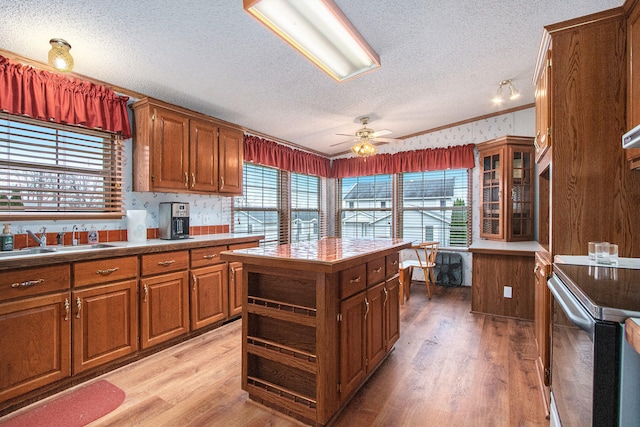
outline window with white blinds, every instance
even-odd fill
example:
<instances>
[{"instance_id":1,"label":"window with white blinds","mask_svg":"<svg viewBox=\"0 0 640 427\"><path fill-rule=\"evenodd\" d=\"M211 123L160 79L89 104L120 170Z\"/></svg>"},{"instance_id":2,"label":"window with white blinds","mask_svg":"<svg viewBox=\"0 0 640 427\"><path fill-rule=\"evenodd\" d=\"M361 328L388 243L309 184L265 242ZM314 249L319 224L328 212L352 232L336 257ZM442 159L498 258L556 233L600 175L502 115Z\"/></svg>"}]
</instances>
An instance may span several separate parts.
<instances>
[{"instance_id":1,"label":"window with white blinds","mask_svg":"<svg viewBox=\"0 0 640 427\"><path fill-rule=\"evenodd\" d=\"M296 242L311 241L320 239L321 220L320 197L320 177L293 173L291 175L291 191L290 195L291 201L290 242Z\"/></svg>"},{"instance_id":2,"label":"window with white blinds","mask_svg":"<svg viewBox=\"0 0 640 427\"><path fill-rule=\"evenodd\" d=\"M339 235L343 238L362 238L379 237L388 238L393 236L393 202L394 192L392 175L375 175L362 177L344 178L339 180L337 195L337 214L336 223Z\"/></svg>"},{"instance_id":3,"label":"window with white blinds","mask_svg":"<svg viewBox=\"0 0 640 427\"><path fill-rule=\"evenodd\" d=\"M468 247L471 242L471 175L467 169L460 169L359 177L339 179L337 184L336 199L337 210L336 214L337 234L343 238L398 237L415 241L439 241L442 247Z\"/></svg>"},{"instance_id":4,"label":"window with white blinds","mask_svg":"<svg viewBox=\"0 0 640 427\"><path fill-rule=\"evenodd\" d=\"M35 120L6 114L0 114L0 219L112 218L122 217L124 211L122 192L123 146L121 139L114 134Z\"/></svg>"},{"instance_id":5,"label":"window with white blinds","mask_svg":"<svg viewBox=\"0 0 640 427\"><path fill-rule=\"evenodd\" d=\"M280 215L279 202L281 194L280 183L280 173L278 169L247 163L243 164L243 195L234 198L233 207L233 232L240 233L265 234L264 245L280 244Z\"/></svg>"},{"instance_id":6,"label":"window with white blinds","mask_svg":"<svg viewBox=\"0 0 640 427\"><path fill-rule=\"evenodd\" d=\"M260 234L265 234L264 246L316 240L326 235L326 217L324 209L326 199L323 179L308 175L291 173L273 168L245 162L243 169L243 195L233 198L233 232Z\"/></svg>"},{"instance_id":7,"label":"window with white blinds","mask_svg":"<svg viewBox=\"0 0 640 427\"><path fill-rule=\"evenodd\" d=\"M399 174L398 222L402 238L418 241L438 241L442 247L468 247L471 241L470 188L470 175L467 169L432 171Z\"/></svg>"}]
</instances>

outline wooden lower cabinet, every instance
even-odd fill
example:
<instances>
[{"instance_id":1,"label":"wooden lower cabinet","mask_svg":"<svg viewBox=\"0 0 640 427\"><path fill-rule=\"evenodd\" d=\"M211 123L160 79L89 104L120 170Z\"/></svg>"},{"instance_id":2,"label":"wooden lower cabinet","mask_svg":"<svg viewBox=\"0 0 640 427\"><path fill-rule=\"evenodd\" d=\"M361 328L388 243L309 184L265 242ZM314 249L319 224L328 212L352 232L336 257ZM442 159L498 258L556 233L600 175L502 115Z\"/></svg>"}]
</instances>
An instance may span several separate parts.
<instances>
[{"instance_id":1,"label":"wooden lower cabinet","mask_svg":"<svg viewBox=\"0 0 640 427\"><path fill-rule=\"evenodd\" d=\"M195 330L214 323L226 320L228 316L228 306L227 263L221 263L217 265L191 270L191 299L190 303L191 313L191 329Z\"/></svg>"},{"instance_id":2,"label":"wooden lower cabinet","mask_svg":"<svg viewBox=\"0 0 640 427\"><path fill-rule=\"evenodd\" d=\"M473 254L472 275L472 312L482 313L528 320L534 320L534 279L532 273L534 266L534 252L521 252L497 251L492 253L476 252L472 249ZM507 296L510 291L512 296Z\"/></svg>"},{"instance_id":3,"label":"wooden lower cabinet","mask_svg":"<svg viewBox=\"0 0 640 427\"><path fill-rule=\"evenodd\" d=\"M0 366L0 402L2 402L67 377L71 376L71 334L70 293L66 292L34 297L0 304Z\"/></svg>"},{"instance_id":4,"label":"wooden lower cabinet","mask_svg":"<svg viewBox=\"0 0 640 427\"><path fill-rule=\"evenodd\" d=\"M547 284L547 280L551 275L552 265L545 253L537 252L535 258L536 263L534 268L535 280L535 333L537 349L536 369L538 378L539 386L543 396L544 407L548 417L549 416L550 394L550 370L551 334L552 296Z\"/></svg>"},{"instance_id":5,"label":"wooden lower cabinet","mask_svg":"<svg viewBox=\"0 0 640 427\"><path fill-rule=\"evenodd\" d=\"M73 368L73 373L76 374L133 353L138 350L137 279L91 287L72 292Z\"/></svg>"},{"instance_id":6,"label":"wooden lower cabinet","mask_svg":"<svg viewBox=\"0 0 640 427\"><path fill-rule=\"evenodd\" d=\"M140 343L142 350L152 346L186 334L189 330L189 275L187 270L140 279Z\"/></svg>"},{"instance_id":7,"label":"wooden lower cabinet","mask_svg":"<svg viewBox=\"0 0 640 427\"><path fill-rule=\"evenodd\" d=\"M341 400L347 399L362 383L367 376L383 359L399 338L399 282L397 276L387 281L374 286L341 302L340 310L342 319L340 329L341 351L340 390Z\"/></svg>"},{"instance_id":8,"label":"wooden lower cabinet","mask_svg":"<svg viewBox=\"0 0 640 427\"><path fill-rule=\"evenodd\" d=\"M238 262L232 262L228 264L229 266L229 317L237 316L242 314L242 289L243 281L242 283L243 272L242 263Z\"/></svg>"}]
</instances>

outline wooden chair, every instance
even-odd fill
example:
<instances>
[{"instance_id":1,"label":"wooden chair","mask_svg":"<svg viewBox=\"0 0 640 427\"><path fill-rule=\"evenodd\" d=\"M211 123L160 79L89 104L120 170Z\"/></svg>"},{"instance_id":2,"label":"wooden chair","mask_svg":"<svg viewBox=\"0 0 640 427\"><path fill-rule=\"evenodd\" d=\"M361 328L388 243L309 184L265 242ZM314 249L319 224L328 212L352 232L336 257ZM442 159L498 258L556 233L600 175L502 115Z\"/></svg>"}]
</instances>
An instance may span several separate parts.
<instances>
[{"instance_id":1,"label":"wooden chair","mask_svg":"<svg viewBox=\"0 0 640 427\"><path fill-rule=\"evenodd\" d=\"M404 295L406 292L406 299L410 299L410 287L413 270L415 268L420 268L423 270L427 289L428 298L431 299L430 281L435 287L435 277L434 270L436 257L439 246L439 242L424 242L417 245L411 246L417 256L417 260L403 260L400 264L400 276L401 298L401 302L404 303Z\"/></svg>"}]
</instances>

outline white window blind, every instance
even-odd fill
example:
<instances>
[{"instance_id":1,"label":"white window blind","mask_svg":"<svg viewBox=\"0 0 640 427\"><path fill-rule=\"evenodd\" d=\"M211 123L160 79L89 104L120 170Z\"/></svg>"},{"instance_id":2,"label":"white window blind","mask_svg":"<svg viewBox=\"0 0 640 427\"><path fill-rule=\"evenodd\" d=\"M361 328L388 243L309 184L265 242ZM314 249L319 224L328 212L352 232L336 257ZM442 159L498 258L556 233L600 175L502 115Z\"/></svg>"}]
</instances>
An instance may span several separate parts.
<instances>
[{"instance_id":1,"label":"white window blind","mask_svg":"<svg viewBox=\"0 0 640 427\"><path fill-rule=\"evenodd\" d=\"M342 238L358 238L381 237L388 238L393 236L393 209L392 211L394 192L392 175L376 175L363 177L345 178L339 180L336 205L338 205L336 223L339 228L338 233Z\"/></svg>"},{"instance_id":2,"label":"white window blind","mask_svg":"<svg viewBox=\"0 0 640 427\"><path fill-rule=\"evenodd\" d=\"M438 241L442 247L467 247L471 241L471 187L469 170L465 169L449 170L406 173L399 175L398 223L402 238L419 241Z\"/></svg>"},{"instance_id":3,"label":"white window blind","mask_svg":"<svg viewBox=\"0 0 640 427\"><path fill-rule=\"evenodd\" d=\"M109 218L122 217L124 211L122 192L123 143L115 134L56 124L0 113L0 215L1 219L72 218Z\"/></svg>"},{"instance_id":4,"label":"white window blind","mask_svg":"<svg viewBox=\"0 0 640 427\"><path fill-rule=\"evenodd\" d=\"M318 240L321 235L321 226L322 222L320 204L321 199L320 184L320 178L315 176L291 173L291 221L290 238L291 242L297 242Z\"/></svg>"}]
</instances>

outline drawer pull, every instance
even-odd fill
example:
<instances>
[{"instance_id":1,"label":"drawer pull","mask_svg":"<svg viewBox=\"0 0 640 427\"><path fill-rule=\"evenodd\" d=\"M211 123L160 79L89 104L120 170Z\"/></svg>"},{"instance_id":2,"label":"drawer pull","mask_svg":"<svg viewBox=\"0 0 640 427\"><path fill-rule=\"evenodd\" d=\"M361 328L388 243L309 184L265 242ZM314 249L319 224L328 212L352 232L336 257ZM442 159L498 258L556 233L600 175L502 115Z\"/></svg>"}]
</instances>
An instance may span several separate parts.
<instances>
[{"instance_id":1,"label":"drawer pull","mask_svg":"<svg viewBox=\"0 0 640 427\"><path fill-rule=\"evenodd\" d=\"M69 299L67 298L65 298L64 302L65 314L64 321L68 321L69 320L70 304Z\"/></svg>"},{"instance_id":2,"label":"drawer pull","mask_svg":"<svg viewBox=\"0 0 640 427\"><path fill-rule=\"evenodd\" d=\"M359 283L361 280L361 276L356 277L358 278L352 279L351 278L350 283Z\"/></svg>"},{"instance_id":3,"label":"drawer pull","mask_svg":"<svg viewBox=\"0 0 640 427\"><path fill-rule=\"evenodd\" d=\"M105 276L115 272L119 270L119 268L118 267L114 267L116 268L112 268L103 270L97 270L96 273L97 274Z\"/></svg>"},{"instance_id":4,"label":"drawer pull","mask_svg":"<svg viewBox=\"0 0 640 427\"><path fill-rule=\"evenodd\" d=\"M380 273L382 271L382 267L380 267L374 270L375 273Z\"/></svg>"},{"instance_id":5,"label":"drawer pull","mask_svg":"<svg viewBox=\"0 0 640 427\"><path fill-rule=\"evenodd\" d=\"M216 257L218 255L216 254L212 254L210 255L203 255L203 259L210 260Z\"/></svg>"},{"instance_id":6,"label":"drawer pull","mask_svg":"<svg viewBox=\"0 0 640 427\"><path fill-rule=\"evenodd\" d=\"M80 319L81 315L82 303L82 301L80 297L77 297L76 302L77 308L76 319Z\"/></svg>"},{"instance_id":7,"label":"drawer pull","mask_svg":"<svg viewBox=\"0 0 640 427\"><path fill-rule=\"evenodd\" d=\"M163 266L169 266L175 263L175 260L170 260L166 261L162 261L158 262L158 265Z\"/></svg>"},{"instance_id":8,"label":"drawer pull","mask_svg":"<svg viewBox=\"0 0 640 427\"><path fill-rule=\"evenodd\" d=\"M24 287L28 287L36 285L44 282L44 279L39 279L35 280L27 281L19 283L15 283L11 284L12 289L13 288Z\"/></svg>"}]
</instances>

